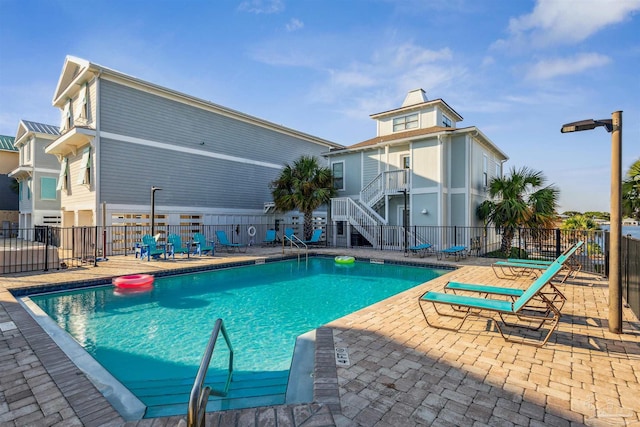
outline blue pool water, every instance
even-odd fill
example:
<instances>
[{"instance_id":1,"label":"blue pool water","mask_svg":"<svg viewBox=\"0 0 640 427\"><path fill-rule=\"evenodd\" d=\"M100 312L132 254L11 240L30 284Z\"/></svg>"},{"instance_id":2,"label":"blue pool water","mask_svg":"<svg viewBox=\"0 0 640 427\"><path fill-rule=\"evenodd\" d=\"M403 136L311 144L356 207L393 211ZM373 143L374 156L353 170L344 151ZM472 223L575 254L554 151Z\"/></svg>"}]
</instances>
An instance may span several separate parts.
<instances>
[{"instance_id":1,"label":"blue pool water","mask_svg":"<svg viewBox=\"0 0 640 427\"><path fill-rule=\"evenodd\" d=\"M152 292L120 296L112 285L31 297L52 319L64 329L116 378L125 384L183 378L193 381L216 318L223 318L234 350L234 371L251 372L287 371L290 366L296 337L340 317L444 274L447 270L437 270L408 266L357 262L351 266L336 265L332 258L309 258L308 263L292 260L156 279ZM226 350L222 345L213 363L222 369L226 361Z\"/></svg>"}]
</instances>

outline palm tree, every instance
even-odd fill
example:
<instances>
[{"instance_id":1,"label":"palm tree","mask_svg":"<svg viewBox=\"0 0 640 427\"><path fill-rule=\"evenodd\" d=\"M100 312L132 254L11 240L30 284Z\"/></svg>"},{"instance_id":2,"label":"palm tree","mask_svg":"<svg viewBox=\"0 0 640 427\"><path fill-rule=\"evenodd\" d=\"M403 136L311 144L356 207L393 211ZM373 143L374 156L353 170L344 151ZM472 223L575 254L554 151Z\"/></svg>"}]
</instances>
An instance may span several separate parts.
<instances>
[{"instance_id":1,"label":"palm tree","mask_svg":"<svg viewBox=\"0 0 640 427\"><path fill-rule=\"evenodd\" d=\"M513 167L507 176L493 178L489 184L489 195L492 200L487 200L481 203L476 210L476 216L486 224L492 223L498 230L502 230L501 252L508 256L511 250L511 243L517 229L521 227L526 227L531 229L535 237L540 237L539 232L544 229L553 227L556 217L555 211L560 190L553 186L545 186L546 179L542 172L523 167L519 170Z\"/></svg>"},{"instance_id":2,"label":"palm tree","mask_svg":"<svg viewBox=\"0 0 640 427\"><path fill-rule=\"evenodd\" d=\"M622 184L622 209L623 215L639 220L640 220L640 159L634 162L629 169Z\"/></svg>"},{"instance_id":3,"label":"palm tree","mask_svg":"<svg viewBox=\"0 0 640 427\"><path fill-rule=\"evenodd\" d=\"M276 209L281 212L290 211L296 209L304 214L304 236L308 241L313 231L313 211L323 204L328 203L335 192L331 170L327 167L321 167L317 159L311 156L303 156L294 161L292 165L286 164L278 177L270 183L272 194Z\"/></svg>"}]
</instances>

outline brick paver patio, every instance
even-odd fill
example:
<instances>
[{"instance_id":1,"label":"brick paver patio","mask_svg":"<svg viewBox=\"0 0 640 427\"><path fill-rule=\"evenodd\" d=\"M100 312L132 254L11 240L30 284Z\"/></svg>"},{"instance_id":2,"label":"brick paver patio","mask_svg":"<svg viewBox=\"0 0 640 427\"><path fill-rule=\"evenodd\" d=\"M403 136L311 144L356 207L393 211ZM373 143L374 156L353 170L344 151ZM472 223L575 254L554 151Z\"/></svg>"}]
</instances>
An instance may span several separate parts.
<instances>
[{"instance_id":1,"label":"brick paver patio","mask_svg":"<svg viewBox=\"0 0 640 427\"><path fill-rule=\"evenodd\" d=\"M547 345L541 348L503 341L492 321L470 318L459 333L427 326L416 301L426 290L440 290L447 280L525 287L527 280L511 281L496 279L486 260L473 258L459 262L461 268L437 279L332 322L317 331L314 403L213 413L208 415L208 425L219 426L398 426L431 425L451 426L540 425L640 425L640 324L627 307L624 311L624 334L618 336L607 331L607 281L598 277L582 273L559 288L568 298L559 327ZM282 254L279 249L252 248L247 255L170 261L142 262L132 257L116 257L95 267L34 274L0 276L0 426L71 426L78 425L177 426L182 417L176 417L125 422L91 382L66 356L15 299L8 290L71 281L88 282L102 278L137 272L157 273L163 270L197 266ZM376 251L354 251L355 255L365 258L406 259L402 254ZM336 367L334 346L347 351L350 365ZM436 263L435 257L411 258L413 262ZM430 307L426 307L432 321L440 320ZM512 331L517 338L521 331Z\"/></svg>"}]
</instances>

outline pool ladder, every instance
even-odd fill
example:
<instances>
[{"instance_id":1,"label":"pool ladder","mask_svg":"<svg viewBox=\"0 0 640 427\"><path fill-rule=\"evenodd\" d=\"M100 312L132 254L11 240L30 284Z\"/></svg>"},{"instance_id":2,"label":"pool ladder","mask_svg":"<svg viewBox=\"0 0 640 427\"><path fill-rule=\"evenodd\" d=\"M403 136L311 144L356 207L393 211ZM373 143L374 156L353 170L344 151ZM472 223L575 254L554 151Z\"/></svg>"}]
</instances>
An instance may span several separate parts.
<instances>
[{"instance_id":1,"label":"pool ladder","mask_svg":"<svg viewBox=\"0 0 640 427\"><path fill-rule=\"evenodd\" d=\"M305 243L294 234L290 236L285 235L282 241L283 245L283 254L285 253L285 249L287 241L288 241L291 248L296 247L297 249L298 262L300 262L300 252L304 247L305 255L305 262L308 262L308 245Z\"/></svg>"},{"instance_id":2,"label":"pool ladder","mask_svg":"<svg viewBox=\"0 0 640 427\"><path fill-rule=\"evenodd\" d=\"M188 406L187 423L188 427L201 427L205 426L206 407L210 395L219 396L223 397L227 395L232 378L233 368L233 350L227 333L223 323L222 319L218 318L215 323L195 380L190 395ZM229 362L227 379L223 390L214 390L208 386L204 387L204 382L218 337L221 331L229 351Z\"/></svg>"}]
</instances>

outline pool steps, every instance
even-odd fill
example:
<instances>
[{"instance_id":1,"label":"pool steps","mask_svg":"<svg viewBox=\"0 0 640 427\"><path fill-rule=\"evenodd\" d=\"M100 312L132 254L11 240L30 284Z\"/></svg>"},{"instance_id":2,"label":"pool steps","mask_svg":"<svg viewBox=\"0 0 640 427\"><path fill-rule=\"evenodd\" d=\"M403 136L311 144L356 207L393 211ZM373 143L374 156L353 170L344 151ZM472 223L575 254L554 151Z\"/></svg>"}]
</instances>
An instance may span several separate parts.
<instances>
[{"instance_id":1,"label":"pool steps","mask_svg":"<svg viewBox=\"0 0 640 427\"><path fill-rule=\"evenodd\" d=\"M275 372L234 372L228 395L224 397L210 396L206 411L212 411L284 404L289 372L287 371L277 371ZM124 384L148 407L144 418L152 418L186 414L190 391L193 384L193 378L151 381L131 381ZM221 388L226 380L226 374L212 375L207 377L207 385L217 388Z\"/></svg>"}]
</instances>

